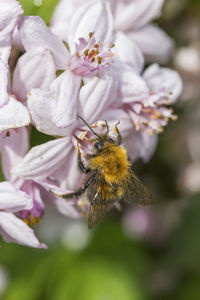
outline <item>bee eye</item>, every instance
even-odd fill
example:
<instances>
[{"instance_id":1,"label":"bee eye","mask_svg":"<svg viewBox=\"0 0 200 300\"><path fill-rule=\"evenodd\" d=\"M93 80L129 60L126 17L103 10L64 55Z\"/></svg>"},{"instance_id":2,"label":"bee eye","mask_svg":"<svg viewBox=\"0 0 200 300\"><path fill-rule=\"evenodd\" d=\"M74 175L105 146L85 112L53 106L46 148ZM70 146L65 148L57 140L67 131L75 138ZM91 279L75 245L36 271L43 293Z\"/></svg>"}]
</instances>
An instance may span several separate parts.
<instances>
[{"instance_id":1,"label":"bee eye","mask_svg":"<svg viewBox=\"0 0 200 300\"><path fill-rule=\"evenodd\" d=\"M108 141L110 142L108 143L114 143L114 142L110 137Z\"/></svg>"},{"instance_id":2,"label":"bee eye","mask_svg":"<svg viewBox=\"0 0 200 300\"><path fill-rule=\"evenodd\" d=\"M103 148L104 144L104 142L96 142L94 146L96 148L94 149L101 150Z\"/></svg>"}]
</instances>

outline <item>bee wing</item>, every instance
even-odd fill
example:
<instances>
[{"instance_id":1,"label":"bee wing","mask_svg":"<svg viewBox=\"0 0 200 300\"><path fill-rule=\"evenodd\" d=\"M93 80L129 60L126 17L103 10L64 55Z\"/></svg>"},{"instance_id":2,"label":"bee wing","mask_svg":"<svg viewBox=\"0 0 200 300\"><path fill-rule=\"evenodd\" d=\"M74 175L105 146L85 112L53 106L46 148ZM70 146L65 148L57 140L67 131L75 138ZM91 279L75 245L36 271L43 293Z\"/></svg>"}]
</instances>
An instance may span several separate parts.
<instances>
[{"instance_id":1,"label":"bee wing","mask_svg":"<svg viewBox=\"0 0 200 300\"><path fill-rule=\"evenodd\" d=\"M105 215L109 212L112 207L112 205L111 204L103 203L98 203L92 202L94 203L91 203L89 212L88 221L88 228L90 229L105 217Z\"/></svg>"},{"instance_id":2,"label":"bee wing","mask_svg":"<svg viewBox=\"0 0 200 300\"><path fill-rule=\"evenodd\" d=\"M141 181L136 175L132 170L127 185L125 189L126 190L125 194L123 198L125 202L130 203L135 203L144 205L148 205L152 204L152 196L151 194Z\"/></svg>"}]
</instances>

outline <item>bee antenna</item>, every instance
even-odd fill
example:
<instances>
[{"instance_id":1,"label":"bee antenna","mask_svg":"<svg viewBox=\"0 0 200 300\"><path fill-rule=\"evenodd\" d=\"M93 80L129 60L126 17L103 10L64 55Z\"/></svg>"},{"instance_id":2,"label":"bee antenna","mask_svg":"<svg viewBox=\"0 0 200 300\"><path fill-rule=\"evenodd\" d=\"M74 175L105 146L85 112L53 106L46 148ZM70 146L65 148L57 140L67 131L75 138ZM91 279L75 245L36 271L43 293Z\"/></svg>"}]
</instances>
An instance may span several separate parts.
<instances>
[{"instance_id":1,"label":"bee antenna","mask_svg":"<svg viewBox=\"0 0 200 300\"><path fill-rule=\"evenodd\" d=\"M93 133L95 135L99 138L101 137L96 133L94 131L88 123L79 115L78 114L78 118L79 118L84 122L82 123L86 123L85 124Z\"/></svg>"}]
</instances>

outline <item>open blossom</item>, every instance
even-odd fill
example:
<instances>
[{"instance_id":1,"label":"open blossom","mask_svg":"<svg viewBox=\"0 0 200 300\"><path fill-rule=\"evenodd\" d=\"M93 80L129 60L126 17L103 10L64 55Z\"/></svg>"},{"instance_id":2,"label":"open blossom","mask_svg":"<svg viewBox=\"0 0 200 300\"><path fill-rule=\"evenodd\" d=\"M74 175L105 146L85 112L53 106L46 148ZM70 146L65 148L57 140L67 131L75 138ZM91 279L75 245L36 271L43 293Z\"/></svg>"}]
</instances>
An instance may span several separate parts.
<instances>
[{"instance_id":1,"label":"open blossom","mask_svg":"<svg viewBox=\"0 0 200 300\"><path fill-rule=\"evenodd\" d=\"M68 43L69 42L68 38L70 30L70 24L72 16L76 16L77 23L82 15L91 15L94 23L99 21L98 17L95 19L97 7L101 5L100 3L103 2L110 7L114 24L114 28L116 32L123 32L133 41L137 44L144 54L147 60L150 61L162 63L166 62L170 57L173 47L173 41L165 32L152 22L155 18L159 17L164 0L110 0L109 3L106 1L80 0L61 0L59 3L54 13L51 24L52 31L57 34L60 38ZM94 24L90 21L91 26Z\"/></svg>"},{"instance_id":2,"label":"open blossom","mask_svg":"<svg viewBox=\"0 0 200 300\"><path fill-rule=\"evenodd\" d=\"M22 61L26 55L26 61L31 54L37 58L38 47L43 52L48 51L50 52L55 63L56 70L63 70L64 72L53 81L51 85L49 84L52 93L56 99L56 104L54 112L54 123L61 128L68 127L70 128L76 124L77 104L78 97L81 86L81 80L83 80L87 77L95 76L100 71L106 67L106 71L112 56L110 49L112 38L112 22L109 21L109 28L107 28L108 22L106 21L110 19L110 12L105 10L103 3L99 8L98 14L102 16L105 21L100 28L93 28L87 26L88 22L83 15L83 20L79 20L83 26L77 28L77 20L72 17L71 24L71 29L69 37L69 52L65 45L60 41L58 37L53 34L39 17L24 17L19 28L19 35L26 52L21 58ZM19 77L24 77L24 66L19 66L18 71ZM95 37L92 35L88 42L88 34L93 31L95 31ZM99 49L95 53L93 48L98 45ZM17 86L15 85L15 91L20 92ZM84 52L82 53L83 47L87 46ZM102 9L104 9L105 15L102 15ZM81 44L74 44L79 41ZM95 42L96 39L101 42ZM101 56L97 55L98 51ZM108 32L106 36L104 32ZM46 88L44 86L40 88ZM88 30L86 35L86 30Z\"/></svg>"},{"instance_id":3,"label":"open blossom","mask_svg":"<svg viewBox=\"0 0 200 300\"><path fill-rule=\"evenodd\" d=\"M114 54L111 52L111 48L115 45L107 41L106 43L98 42L96 40L93 33L91 33L93 32L89 33L89 41L84 38L80 38L79 40L79 44L75 45L76 49L76 53L71 57L69 61L69 65L68 65L71 71L78 75L87 76L92 76L97 75L98 71L105 68L109 66L109 65L112 61L112 58Z\"/></svg>"},{"instance_id":4,"label":"open blossom","mask_svg":"<svg viewBox=\"0 0 200 300\"><path fill-rule=\"evenodd\" d=\"M38 241L34 234L32 229L27 226L17 215L21 211L25 209L31 209L33 204L31 198L24 192L17 189L8 181L0 182L0 234L6 242L13 242L32 247L41 248L46 248L46 246Z\"/></svg>"}]
</instances>

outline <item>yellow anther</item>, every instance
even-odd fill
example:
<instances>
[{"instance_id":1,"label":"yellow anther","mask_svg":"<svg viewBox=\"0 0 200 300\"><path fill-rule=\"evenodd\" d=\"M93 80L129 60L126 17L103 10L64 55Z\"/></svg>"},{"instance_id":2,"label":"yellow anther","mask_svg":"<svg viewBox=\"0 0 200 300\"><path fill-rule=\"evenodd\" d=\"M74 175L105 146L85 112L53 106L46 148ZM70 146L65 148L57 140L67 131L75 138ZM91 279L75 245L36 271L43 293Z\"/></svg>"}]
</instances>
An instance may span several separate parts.
<instances>
[{"instance_id":1,"label":"yellow anther","mask_svg":"<svg viewBox=\"0 0 200 300\"><path fill-rule=\"evenodd\" d=\"M93 32L90 32L89 34L89 38L92 38L93 34Z\"/></svg>"},{"instance_id":2,"label":"yellow anther","mask_svg":"<svg viewBox=\"0 0 200 300\"><path fill-rule=\"evenodd\" d=\"M112 43L110 44L110 48L112 48L116 46L114 45L116 44Z\"/></svg>"},{"instance_id":3,"label":"yellow anther","mask_svg":"<svg viewBox=\"0 0 200 300\"><path fill-rule=\"evenodd\" d=\"M84 51L84 55L87 56L89 52L89 49L87 49Z\"/></svg>"},{"instance_id":4,"label":"yellow anther","mask_svg":"<svg viewBox=\"0 0 200 300\"><path fill-rule=\"evenodd\" d=\"M102 57L99 56L98 59L98 64L101 64L102 60Z\"/></svg>"}]
</instances>

